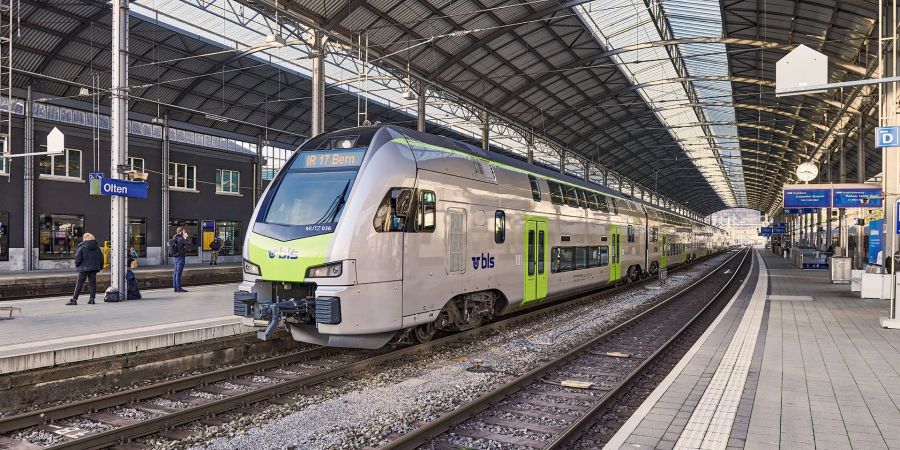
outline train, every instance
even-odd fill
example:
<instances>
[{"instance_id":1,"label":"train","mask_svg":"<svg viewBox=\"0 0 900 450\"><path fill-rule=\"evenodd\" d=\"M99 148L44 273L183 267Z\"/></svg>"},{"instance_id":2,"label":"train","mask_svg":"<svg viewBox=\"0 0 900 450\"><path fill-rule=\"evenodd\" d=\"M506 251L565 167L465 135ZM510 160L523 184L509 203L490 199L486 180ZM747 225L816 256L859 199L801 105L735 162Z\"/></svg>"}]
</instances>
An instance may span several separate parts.
<instances>
[{"instance_id":1,"label":"train","mask_svg":"<svg viewBox=\"0 0 900 450\"><path fill-rule=\"evenodd\" d=\"M581 179L449 138L389 125L340 130L313 137L297 149L265 189L254 212L243 246L243 280L234 294L234 311L248 323L267 327L258 336L267 340L283 323L295 341L335 347L378 348L395 341L426 342L440 332L472 329L495 317L621 283L629 283L727 248L727 234L718 228Z\"/></svg>"}]
</instances>

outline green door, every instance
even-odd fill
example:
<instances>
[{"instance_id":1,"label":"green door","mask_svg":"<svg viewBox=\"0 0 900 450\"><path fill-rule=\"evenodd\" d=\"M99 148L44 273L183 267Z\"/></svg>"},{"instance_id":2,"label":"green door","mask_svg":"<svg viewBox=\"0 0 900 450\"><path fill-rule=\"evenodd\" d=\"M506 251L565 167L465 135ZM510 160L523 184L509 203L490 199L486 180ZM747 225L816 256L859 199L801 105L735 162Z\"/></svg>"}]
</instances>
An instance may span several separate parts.
<instances>
[{"instance_id":1,"label":"green door","mask_svg":"<svg viewBox=\"0 0 900 450\"><path fill-rule=\"evenodd\" d=\"M660 250L660 268L664 268L667 267L667 258L668 248L667 237L664 233L661 238L662 244Z\"/></svg>"},{"instance_id":2,"label":"green door","mask_svg":"<svg viewBox=\"0 0 900 450\"><path fill-rule=\"evenodd\" d=\"M524 244L525 262L525 280L523 304L545 298L548 291L548 280L547 261L549 257L549 249L546 244L548 239L548 224L546 218L536 217L527 217L525 223L525 240Z\"/></svg>"},{"instance_id":3,"label":"green door","mask_svg":"<svg viewBox=\"0 0 900 450\"><path fill-rule=\"evenodd\" d=\"M610 260L610 283L614 283L621 279L621 228L617 225L611 225L611 246L609 258Z\"/></svg>"}]
</instances>

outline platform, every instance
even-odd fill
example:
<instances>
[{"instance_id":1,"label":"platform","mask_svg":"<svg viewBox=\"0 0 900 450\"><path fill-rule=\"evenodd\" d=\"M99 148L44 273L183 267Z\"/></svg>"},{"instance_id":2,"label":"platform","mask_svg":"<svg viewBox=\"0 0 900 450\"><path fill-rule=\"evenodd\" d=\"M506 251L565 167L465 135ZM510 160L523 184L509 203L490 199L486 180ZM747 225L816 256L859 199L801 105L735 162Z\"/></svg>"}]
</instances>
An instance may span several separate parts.
<instances>
[{"instance_id":1,"label":"platform","mask_svg":"<svg viewBox=\"0 0 900 450\"><path fill-rule=\"evenodd\" d=\"M185 293L175 293L170 289L144 290L142 299L115 303L86 304L87 296L82 296L77 306L64 305L70 296L2 302L2 306L21 307L21 317L0 321L0 374L93 359L217 338L252 331L240 323L240 318L232 315L234 283L192 287Z\"/></svg>"},{"instance_id":2,"label":"platform","mask_svg":"<svg viewBox=\"0 0 900 450\"><path fill-rule=\"evenodd\" d=\"M879 449L900 448L900 331L879 328L879 318L888 312L887 300L865 300L850 294L847 284L831 284L828 271L801 271L766 251L757 250L752 273L727 308L605 447L609 448L750 449Z\"/></svg>"},{"instance_id":3,"label":"platform","mask_svg":"<svg viewBox=\"0 0 900 450\"><path fill-rule=\"evenodd\" d=\"M10 271L0 272L0 301L15 299L42 297L50 295L71 295L77 279L77 274L74 269L55 269L51 270L21 271ZM240 282L242 275L240 263L224 263L214 266L206 264L187 265L183 273L183 286L189 286ZM134 270L140 288L145 289L171 287L173 266L169 265L139 267ZM98 292L104 291L110 284L110 270L104 270L97 275Z\"/></svg>"}]
</instances>

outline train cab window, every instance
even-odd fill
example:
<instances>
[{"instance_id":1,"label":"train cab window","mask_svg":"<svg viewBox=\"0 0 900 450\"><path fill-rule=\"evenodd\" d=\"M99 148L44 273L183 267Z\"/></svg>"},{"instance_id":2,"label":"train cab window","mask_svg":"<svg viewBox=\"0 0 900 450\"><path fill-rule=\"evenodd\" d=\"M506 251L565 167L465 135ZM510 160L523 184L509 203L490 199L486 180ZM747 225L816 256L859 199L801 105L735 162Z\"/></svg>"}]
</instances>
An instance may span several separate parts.
<instances>
[{"instance_id":1,"label":"train cab window","mask_svg":"<svg viewBox=\"0 0 900 450\"><path fill-rule=\"evenodd\" d=\"M498 210L495 213L495 222L494 226L495 230L495 243L505 243L505 212Z\"/></svg>"},{"instance_id":2,"label":"train cab window","mask_svg":"<svg viewBox=\"0 0 900 450\"><path fill-rule=\"evenodd\" d=\"M373 222L373 226L377 232L403 232L406 228L407 218L411 212L412 206L412 189L404 188L393 188L388 191L376 212Z\"/></svg>"},{"instance_id":3,"label":"train cab window","mask_svg":"<svg viewBox=\"0 0 900 450\"><path fill-rule=\"evenodd\" d=\"M548 180L548 186L550 191L551 199L551 203L559 205L564 204L563 187L559 183L552 181Z\"/></svg>"},{"instance_id":4,"label":"train cab window","mask_svg":"<svg viewBox=\"0 0 900 450\"><path fill-rule=\"evenodd\" d=\"M594 246L588 248L588 267L600 267L600 247Z\"/></svg>"},{"instance_id":5,"label":"train cab window","mask_svg":"<svg viewBox=\"0 0 900 450\"><path fill-rule=\"evenodd\" d=\"M588 247L575 247L575 269L583 269L588 266L587 261L588 251Z\"/></svg>"},{"instance_id":6,"label":"train cab window","mask_svg":"<svg viewBox=\"0 0 900 450\"><path fill-rule=\"evenodd\" d=\"M422 190L424 191L420 191L419 201L419 205L417 213L416 227L416 231L421 232L432 232L435 230L436 214L436 196L434 192Z\"/></svg>"},{"instance_id":7,"label":"train cab window","mask_svg":"<svg viewBox=\"0 0 900 450\"><path fill-rule=\"evenodd\" d=\"M633 226L628 224L627 229L627 241L630 242L635 242L635 231Z\"/></svg>"},{"instance_id":8,"label":"train cab window","mask_svg":"<svg viewBox=\"0 0 900 450\"><path fill-rule=\"evenodd\" d=\"M601 267L608 266L609 264L609 247L607 246L601 246L599 247L600 259L600 265Z\"/></svg>"},{"instance_id":9,"label":"train cab window","mask_svg":"<svg viewBox=\"0 0 900 450\"><path fill-rule=\"evenodd\" d=\"M567 206L574 207L579 207L579 200L577 190L577 188L573 186L565 186L565 202Z\"/></svg>"},{"instance_id":10,"label":"train cab window","mask_svg":"<svg viewBox=\"0 0 900 450\"><path fill-rule=\"evenodd\" d=\"M528 175L529 180L532 192L532 196L534 201L539 202L541 201L541 194L540 185L536 177L532 175Z\"/></svg>"}]
</instances>

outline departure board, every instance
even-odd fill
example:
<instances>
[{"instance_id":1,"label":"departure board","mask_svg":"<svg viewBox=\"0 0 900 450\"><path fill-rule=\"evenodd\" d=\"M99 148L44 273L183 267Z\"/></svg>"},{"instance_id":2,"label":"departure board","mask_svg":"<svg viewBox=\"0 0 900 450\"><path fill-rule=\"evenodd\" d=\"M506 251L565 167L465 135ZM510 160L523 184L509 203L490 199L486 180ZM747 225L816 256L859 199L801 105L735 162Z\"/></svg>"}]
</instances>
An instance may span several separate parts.
<instances>
[{"instance_id":1,"label":"departure board","mask_svg":"<svg viewBox=\"0 0 900 450\"><path fill-rule=\"evenodd\" d=\"M292 165L291 169L315 169L356 167L360 166L365 155L366 149L349 149L345 150L313 151L305 151L300 153L295 161Z\"/></svg>"}]
</instances>

